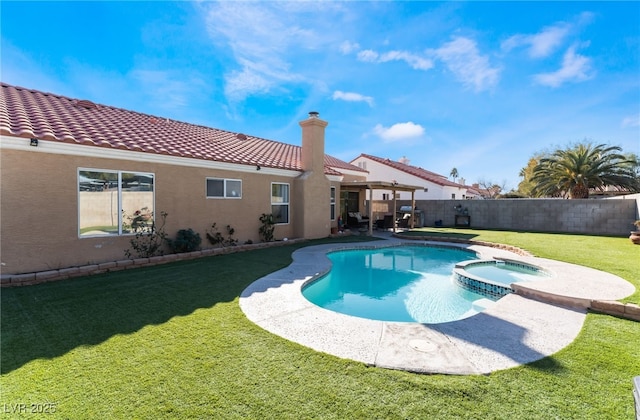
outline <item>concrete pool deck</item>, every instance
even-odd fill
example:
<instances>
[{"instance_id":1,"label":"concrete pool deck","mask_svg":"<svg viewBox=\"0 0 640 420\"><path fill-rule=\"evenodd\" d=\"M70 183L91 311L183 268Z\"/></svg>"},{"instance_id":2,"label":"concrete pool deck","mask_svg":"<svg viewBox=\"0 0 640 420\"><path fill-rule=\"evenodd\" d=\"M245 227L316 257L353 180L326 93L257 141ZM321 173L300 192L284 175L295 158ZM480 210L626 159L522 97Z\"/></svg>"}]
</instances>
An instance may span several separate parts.
<instances>
[{"instance_id":1,"label":"concrete pool deck","mask_svg":"<svg viewBox=\"0 0 640 420\"><path fill-rule=\"evenodd\" d=\"M425 373L462 374L485 374L535 361L555 353L570 344L580 332L586 316L585 302L591 300L617 300L632 294L636 288L628 282L608 273L567 263L516 254L505 250L475 245L409 240L391 238L384 241L319 245L302 248L293 253L293 264L259 279L247 287L240 296L240 306L247 318L269 332L317 351L379 367ZM428 324L378 321L345 315L318 307L304 298L301 291L305 284L329 271L332 265L325 254L336 250L360 248L377 248L402 244L444 245L472 250L482 259L505 258L536 265L552 273L550 279L522 284L527 295L539 298L551 297L552 302L561 302L573 307L555 305L515 294L507 295L479 314L457 321L438 324Z\"/></svg>"}]
</instances>

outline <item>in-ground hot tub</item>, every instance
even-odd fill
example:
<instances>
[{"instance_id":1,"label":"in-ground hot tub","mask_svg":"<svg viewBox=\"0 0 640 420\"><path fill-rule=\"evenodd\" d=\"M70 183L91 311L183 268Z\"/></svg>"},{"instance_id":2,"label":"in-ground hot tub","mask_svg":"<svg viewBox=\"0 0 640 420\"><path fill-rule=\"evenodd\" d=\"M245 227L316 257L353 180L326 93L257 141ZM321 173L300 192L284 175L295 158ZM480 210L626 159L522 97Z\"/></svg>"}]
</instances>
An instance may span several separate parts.
<instances>
[{"instance_id":1,"label":"in-ground hot tub","mask_svg":"<svg viewBox=\"0 0 640 420\"><path fill-rule=\"evenodd\" d=\"M515 283L537 281L550 278L551 274L540 267L514 260L502 259L494 259L492 260L476 260L464 261L457 264L453 271L453 276L456 283L464 288L487 296L496 300L512 292L511 284Z\"/></svg>"}]
</instances>

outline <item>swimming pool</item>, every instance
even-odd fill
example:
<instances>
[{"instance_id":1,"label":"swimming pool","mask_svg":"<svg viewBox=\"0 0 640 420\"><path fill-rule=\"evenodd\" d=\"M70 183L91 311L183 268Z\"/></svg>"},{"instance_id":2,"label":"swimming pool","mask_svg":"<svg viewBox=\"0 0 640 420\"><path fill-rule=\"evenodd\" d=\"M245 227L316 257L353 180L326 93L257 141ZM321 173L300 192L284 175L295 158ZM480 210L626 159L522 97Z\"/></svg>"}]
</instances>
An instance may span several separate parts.
<instances>
[{"instance_id":1,"label":"swimming pool","mask_svg":"<svg viewBox=\"0 0 640 420\"><path fill-rule=\"evenodd\" d=\"M467 273L502 284L509 285L515 282L537 281L549 277L548 273L540 268L529 264L507 260L492 260L488 261L472 261L465 264L460 264L455 267L464 269Z\"/></svg>"},{"instance_id":2,"label":"swimming pool","mask_svg":"<svg viewBox=\"0 0 640 420\"><path fill-rule=\"evenodd\" d=\"M402 322L441 323L467 318L480 312L493 303L482 294L459 286L452 278L453 269L458 261L478 259L477 253L457 248L420 246L400 246L377 249L363 249L340 251L327 254L332 263L331 271L303 288L302 293L307 300L323 308L349 315L376 320Z\"/></svg>"}]
</instances>

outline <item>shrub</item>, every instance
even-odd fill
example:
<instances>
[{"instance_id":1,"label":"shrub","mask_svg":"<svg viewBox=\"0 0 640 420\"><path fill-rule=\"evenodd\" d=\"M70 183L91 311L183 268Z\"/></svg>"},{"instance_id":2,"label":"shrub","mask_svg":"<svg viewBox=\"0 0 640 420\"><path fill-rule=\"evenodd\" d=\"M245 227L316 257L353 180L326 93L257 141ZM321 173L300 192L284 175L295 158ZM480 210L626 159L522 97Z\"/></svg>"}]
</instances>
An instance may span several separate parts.
<instances>
[{"instance_id":1,"label":"shrub","mask_svg":"<svg viewBox=\"0 0 640 420\"><path fill-rule=\"evenodd\" d=\"M201 239L200 235L189 228L190 229L182 229L178 231L175 239L173 240L169 239L167 240L171 249L173 253L184 253L196 251L199 247L201 243Z\"/></svg>"},{"instance_id":2,"label":"shrub","mask_svg":"<svg viewBox=\"0 0 640 420\"><path fill-rule=\"evenodd\" d=\"M130 217L130 222L127 228L134 232L135 236L130 240L131 248L124 250L126 258L145 258L162 255L164 254L164 246L168 236L164 230L167 214L166 212L161 212L161 224L158 226L152 212L146 212L146 207L144 212L136 212L133 217ZM144 220L140 218L141 213L145 215Z\"/></svg>"},{"instance_id":3,"label":"shrub","mask_svg":"<svg viewBox=\"0 0 640 420\"><path fill-rule=\"evenodd\" d=\"M219 245L223 247L230 246L236 246L239 241L233 237L234 232L235 234L235 229L228 225L226 227L227 235L226 239L217 229L216 223L212 223L210 231L206 232L206 236L210 243L215 246Z\"/></svg>"},{"instance_id":4,"label":"shrub","mask_svg":"<svg viewBox=\"0 0 640 420\"><path fill-rule=\"evenodd\" d=\"M275 221L272 214L267 214L263 213L259 219L262 224L259 229L259 233L260 237L263 242L269 242L274 241L274 235L273 235L275 228Z\"/></svg>"}]
</instances>

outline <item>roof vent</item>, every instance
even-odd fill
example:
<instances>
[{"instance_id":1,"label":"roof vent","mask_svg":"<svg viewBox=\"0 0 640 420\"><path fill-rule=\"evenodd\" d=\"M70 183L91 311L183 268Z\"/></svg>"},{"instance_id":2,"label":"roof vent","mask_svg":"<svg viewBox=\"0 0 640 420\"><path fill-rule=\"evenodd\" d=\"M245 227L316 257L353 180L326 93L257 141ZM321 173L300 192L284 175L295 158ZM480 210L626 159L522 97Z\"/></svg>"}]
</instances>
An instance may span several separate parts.
<instances>
[{"instance_id":1,"label":"roof vent","mask_svg":"<svg viewBox=\"0 0 640 420\"><path fill-rule=\"evenodd\" d=\"M237 133L236 136L237 139L242 141L247 140L247 136L245 134L241 133Z\"/></svg>"},{"instance_id":2,"label":"roof vent","mask_svg":"<svg viewBox=\"0 0 640 420\"><path fill-rule=\"evenodd\" d=\"M91 101L87 100L78 100L73 104L77 107L88 109L97 109L97 105Z\"/></svg>"},{"instance_id":3,"label":"roof vent","mask_svg":"<svg viewBox=\"0 0 640 420\"><path fill-rule=\"evenodd\" d=\"M310 118L319 118L319 113L320 112L312 111L308 113L309 117Z\"/></svg>"}]
</instances>

